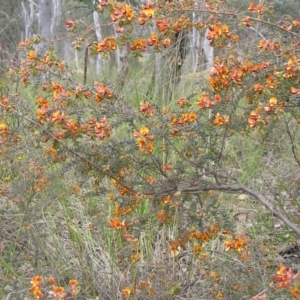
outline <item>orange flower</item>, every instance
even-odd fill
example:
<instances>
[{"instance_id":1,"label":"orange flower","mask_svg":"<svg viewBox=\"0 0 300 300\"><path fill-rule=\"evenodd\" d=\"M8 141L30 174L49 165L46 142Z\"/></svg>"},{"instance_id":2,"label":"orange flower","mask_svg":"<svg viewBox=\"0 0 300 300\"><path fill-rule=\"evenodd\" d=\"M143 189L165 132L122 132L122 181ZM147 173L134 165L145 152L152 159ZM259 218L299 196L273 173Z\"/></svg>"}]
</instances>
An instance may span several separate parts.
<instances>
[{"instance_id":1,"label":"orange flower","mask_svg":"<svg viewBox=\"0 0 300 300\"><path fill-rule=\"evenodd\" d=\"M253 2L251 2L248 8L249 11L260 13L264 12L266 9L262 4L258 4L255 8L255 3Z\"/></svg>"},{"instance_id":2,"label":"orange flower","mask_svg":"<svg viewBox=\"0 0 300 300\"><path fill-rule=\"evenodd\" d=\"M30 288L30 290L33 294L35 297L35 299L39 299L43 297L43 294L39 286L34 286Z\"/></svg>"},{"instance_id":3,"label":"orange flower","mask_svg":"<svg viewBox=\"0 0 300 300\"><path fill-rule=\"evenodd\" d=\"M254 11L255 7L255 3L253 2L252 1L249 5L248 10L253 11Z\"/></svg>"},{"instance_id":4,"label":"orange flower","mask_svg":"<svg viewBox=\"0 0 300 300\"><path fill-rule=\"evenodd\" d=\"M150 283L148 281L144 281L142 279L139 283L140 286L145 287L149 287L150 285Z\"/></svg>"},{"instance_id":5,"label":"orange flower","mask_svg":"<svg viewBox=\"0 0 300 300\"><path fill-rule=\"evenodd\" d=\"M214 97L216 101L221 101L221 97L220 94L216 94Z\"/></svg>"},{"instance_id":6,"label":"orange flower","mask_svg":"<svg viewBox=\"0 0 300 300\"><path fill-rule=\"evenodd\" d=\"M101 42L97 43L97 52L99 53L107 51L108 53L111 50L116 50L117 46L117 42L115 38L111 37L107 37Z\"/></svg>"},{"instance_id":7,"label":"orange flower","mask_svg":"<svg viewBox=\"0 0 300 300\"><path fill-rule=\"evenodd\" d=\"M155 107L148 102L144 103L141 103L140 106L140 111L142 114L149 115L150 117L154 116L155 112Z\"/></svg>"},{"instance_id":8,"label":"orange flower","mask_svg":"<svg viewBox=\"0 0 300 300\"><path fill-rule=\"evenodd\" d=\"M203 247L200 245L196 245L194 246L193 247L193 253L202 252L203 251Z\"/></svg>"},{"instance_id":9,"label":"orange flower","mask_svg":"<svg viewBox=\"0 0 300 300\"><path fill-rule=\"evenodd\" d=\"M163 209L161 212L157 214L157 217L161 223L164 223L165 222L167 217L165 212L164 211Z\"/></svg>"},{"instance_id":10,"label":"orange flower","mask_svg":"<svg viewBox=\"0 0 300 300\"><path fill-rule=\"evenodd\" d=\"M62 294L64 291L65 290L64 287L59 286L55 286L53 289L53 292L57 294Z\"/></svg>"},{"instance_id":11,"label":"orange flower","mask_svg":"<svg viewBox=\"0 0 300 300\"><path fill-rule=\"evenodd\" d=\"M221 126L229 123L229 116L223 116L218 113L217 114L214 121L212 121L212 125L217 126L217 125Z\"/></svg>"},{"instance_id":12,"label":"orange flower","mask_svg":"<svg viewBox=\"0 0 300 300\"><path fill-rule=\"evenodd\" d=\"M109 49L110 48L112 50L116 50L117 46L117 42L115 38L108 38L106 43Z\"/></svg>"},{"instance_id":13,"label":"orange flower","mask_svg":"<svg viewBox=\"0 0 300 300\"><path fill-rule=\"evenodd\" d=\"M226 240L224 241L225 247L225 251L227 251L233 248L234 248L234 241L230 240Z\"/></svg>"},{"instance_id":14,"label":"orange flower","mask_svg":"<svg viewBox=\"0 0 300 300\"><path fill-rule=\"evenodd\" d=\"M211 108L215 105L215 101L212 101L206 93L203 93L203 94L196 102L200 107L204 109Z\"/></svg>"},{"instance_id":15,"label":"orange flower","mask_svg":"<svg viewBox=\"0 0 300 300\"><path fill-rule=\"evenodd\" d=\"M30 282L34 288L35 287L40 286L43 280L43 277L41 276L35 276L37 277L32 277Z\"/></svg>"},{"instance_id":16,"label":"orange flower","mask_svg":"<svg viewBox=\"0 0 300 300\"><path fill-rule=\"evenodd\" d=\"M134 13L130 5L121 3L122 2L117 2L113 7L114 9L110 16L111 16L112 21L115 22L119 20L125 20L130 21L133 19L134 15Z\"/></svg>"},{"instance_id":17,"label":"orange flower","mask_svg":"<svg viewBox=\"0 0 300 300\"><path fill-rule=\"evenodd\" d=\"M147 152L152 153L153 151L153 144L152 143L148 143L147 146Z\"/></svg>"},{"instance_id":18,"label":"orange flower","mask_svg":"<svg viewBox=\"0 0 300 300\"><path fill-rule=\"evenodd\" d=\"M298 276L299 278L299 273L295 274L292 269L288 269L284 266L282 266L277 272L277 276L273 279L276 281L281 283L276 284L278 288L284 288L291 285L293 281L297 280Z\"/></svg>"},{"instance_id":19,"label":"orange flower","mask_svg":"<svg viewBox=\"0 0 300 300\"><path fill-rule=\"evenodd\" d=\"M190 122L194 122L197 118L197 116L195 112L191 112L188 114L188 118Z\"/></svg>"},{"instance_id":20,"label":"orange flower","mask_svg":"<svg viewBox=\"0 0 300 300\"><path fill-rule=\"evenodd\" d=\"M141 50L139 51L146 52L146 39L139 39L134 41L133 42L130 47L131 50L134 51Z\"/></svg>"},{"instance_id":21,"label":"orange flower","mask_svg":"<svg viewBox=\"0 0 300 300\"><path fill-rule=\"evenodd\" d=\"M74 279L73 279L69 281L69 285L72 287L74 287L78 285L78 281Z\"/></svg>"},{"instance_id":22,"label":"orange flower","mask_svg":"<svg viewBox=\"0 0 300 300\"><path fill-rule=\"evenodd\" d=\"M8 136L8 126L4 123L0 123L0 132L2 132L2 137L5 138Z\"/></svg>"},{"instance_id":23,"label":"orange flower","mask_svg":"<svg viewBox=\"0 0 300 300\"><path fill-rule=\"evenodd\" d=\"M113 218L111 219L110 219L109 223L109 227L113 229L119 230L123 230L127 229L128 225L126 223L124 219L122 222L118 219L120 218Z\"/></svg>"},{"instance_id":24,"label":"orange flower","mask_svg":"<svg viewBox=\"0 0 300 300\"><path fill-rule=\"evenodd\" d=\"M50 276L48 281L49 281L50 286L51 285L54 285L55 283L55 278L52 276Z\"/></svg>"},{"instance_id":25,"label":"orange flower","mask_svg":"<svg viewBox=\"0 0 300 300\"><path fill-rule=\"evenodd\" d=\"M144 136L147 136L149 132L149 130L146 126L142 126L140 129L140 133Z\"/></svg>"},{"instance_id":26,"label":"orange flower","mask_svg":"<svg viewBox=\"0 0 300 300\"><path fill-rule=\"evenodd\" d=\"M160 44L160 42L158 38L157 33L152 33L150 37L150 38L147 39L147 41L149 46L153 46L153 45L158 47Z\"/></svg>"},{"instance_id":27,"label":"orange flower","mask_svg":"<svg viewBox=\"0 0 300 300\"><path fill-rule=\"evenodd\" d=\"M35 51L31 50L28 54L27 57L28 59L32 59L36 58L36 54Z\"/></svg>"},{"instance_id":28,"label":"orange flower","mask_svg":"<svg viewBox=\"0 0 300 300\"><path fill-rule=\"evenodd\" d=\"M178 255L181 249L180 246L176 245L176 243L171 243L171 240L170 243L170 253L172 257L174 257Z\"/></svg>"},{"instance_id":29,"label":"orange flower","mask_svg":"<svg viewBox=\"0 0 300 300\"><path fill-rule=\"evenodd\" d=\"M224 241L225 247L225 251L227 251L231 249L234 249L240 252L244 249L243 248L246 244L247 243L246 238L243 238L242 237L232 240L233 239L227 240Z\"/></svg>"},{"instance_id":30,"label":"orange flower","mask_svg":"<svg viewBox=\"0 0 300 300\"><path fill-rule=\"evenodd\" d=\"M190 105L187 99L183 98L179 98L177 101L178 105L182 108L186 106L190 106Z\"/></svg>"},{"instance_id":31,"label":"orange flower","mask_svg":"<svg viewBox=\"0 0 300 300\"><path fill-rule=\"evenodd\" d=\"M143 138L138 138L137 141L139 148L140 151L143 151L145 149L146 145L147 144L145 139Z\"/></svg>"},{"instance_id":32,"label":"orange flower","mask_svg":"<svg viewBox=\"0 0 300 300\"><path fill-rule=\"evenodd\" d=\"M166 164L162 166L162 168L164 171L169 170L173 168L171 165Z\"/></svg>"},{"instance_id":33,"label":"orange flower","mask_svg":"<svg viewBox=\"0 0 300 300\"><path fill-rule=\"evenodd\" d=\"M160 32L164 35L166 35L170 28L169 22L165 19L159 19L155 21L157 22L156 23Z\"/></svg>"},{"instance_id":34,"label":"orange flower","mask_svg":"<svg viewBox=\"0 0 300 300\"><path fill-rule=\"evenodd\" d=\"M155 181L155 179L150 175L148 175L146 179L148 183L153 184Z\"/></svg>"},{"instance_id":35,"label":"orange flower","mask_svg":"<svg viewBox=\"0 0 300 300\"><path fill-rule=\"evenodd\" d=\"M293 20L292 22L294 27L296 27L300 26L300 18L297 20Z\"/></svg>"},{"instance_id":36,"label":"orange flower","mask_svg":"<svg viewBox=\"0 0 300 300\"><path fill-rule=\"evenodd\" d=\"M234 248L240 252L242 251L244 246L245 246L246 243L245 240L244 240L241 238L240 238L236 240L234 244Z\"/></svg>"},{"instance_id":37,"label":"orange flower","mask_svg":"<svg viewBox=\"0 0 300 300\"><path fill-rule=\"evenodd\" d=\"M129 295L132 293L132 289L128 287L127 287L123 289L122 292L125 297L131 296Z\"/></svg>"},{"instance_id":38,"label":"orange flower","mask_svg":"<svg viewBox=\"0 0 300 300\"><path fill-rule=\"evenodd\" d=\"M164 48L168 48L171 42L172 41L168 38L165 39L161 41L161 42Z\"/></svg>"},{"instance_id":39,"label":"orange flower","mask_svg":"<svg viewBox=\"0 0 300 300\"><path fill-rule=\"evenodd\" d=\"M134 239L133 235L126 233L124 233L123 236L126 241L129 242L133 241L133 237Z\"/></svg>"},{"instance_id":40,"label":"orange flower","mask_svg":"<svg viewBox=\"0 0 300 300\"><path fill-rule=\"evenodd\" d=\"M140 25L144 25L148 19L152 19L154 17L155 11L153 7L152 8L152 4L147 4L149 5L142 5L142 9L139 14L138 20L140 24Z\"/></svg>"},{"instance_id":41,"label":"orange flower","mask_svg":"<svg viewBox=\"0 0 300 300\"><path fill-rule=\"evenodd\" d=\"M75 24L75 22L71 20L67 20L66 19L65 24L68 28L72 28Z\"/></svg>"},{"instance_id":42,"label":"orange flower","mask_svg":"<svg viewBox=\"0 0 300 300\"><path fill-rule=\"evenodd\" d=\"M260 114L259 113L260 109L259 108L255 108L257 109L253 110L248 118L248 123L250 126L251 127L255 127L258 119L260 118Z\"/></svg>"},{"instance_id":43,"label":"orange flower","mask_svg":"<svg viewBox=\"0 0 300 300\"><path fill-rule=\"evenodd\" d=\"M300 299L300 287L298 286L295 287L289 290L291 295L296 299Z\"/></svg>"},{"instance_id":44,"label":"orange flower","mask_svg":"<svg viewBox=\"0 0 300 300\"><path fill-rule=\"evenodd\" d=\"M248 16L244 17L241 21L242 23L248 27L251 27L252 25L250 22L250 18Z\"/></svg>"},{"instance_id":45,"label":"orange flower","mask_svg":"<svg viewBox=\"0 0 300 300\"><path fill-rule=\"evenodd\" d=\"M165 204L170 204L172 201L172 199L170 195L169 195L165 198L164 198L162 202Z\"/></svg>"},{"instance_id":46,"label":"orange flower","mask_svg":"<svg viewBox=\"0 0 300 300\"><path fill-rule=\"evenodd\" d=\"M300 94L300 89L293 87L291 87L291 93L294 94Z\"/></svg>"},{"instance_id":47,"label":"orange flower","mask_svg":"<svg viewBox=\"0 0 300 300\"><path fill-rule=\"evenodd\" d=\"M139 261L141 259L141 255L139 252L137 253L136 254L131 256L131 260L133 263Z\"/></svg>"},{"instance_id":48,"label":"orange flower","mask_svg":"<svg viewBox=\"0 0 300 300\"><path fill-rule=\"evenodd\" d=\"M52 114L51 121L53 123L59 122L63 121L63 112L61 115L61 113L59 110L57 111Z\"/></svg>"},{"instance_id":49,"label":"orange flower","mask_svg":"<svg viewBox=\"0 0 300 300\"><path fill-rule=\"evenodd\" d=\"M253 90L258 92L261 93L262 93L263 89L263 85L259 83L256 83L255 85L254 83Z\"/></svg>"},{"instance_id":50,"label":"orange flower","mask_svg":"<svg viewBox=\"0 0 300 300\"><path fill-rule=\"evenodd\" d=\"M150 6L148 6L143 9L143 13L149 18L155 17L154 16L154 12L155 12L153 8L149 5Z\"/></svg>"}]
</instances>

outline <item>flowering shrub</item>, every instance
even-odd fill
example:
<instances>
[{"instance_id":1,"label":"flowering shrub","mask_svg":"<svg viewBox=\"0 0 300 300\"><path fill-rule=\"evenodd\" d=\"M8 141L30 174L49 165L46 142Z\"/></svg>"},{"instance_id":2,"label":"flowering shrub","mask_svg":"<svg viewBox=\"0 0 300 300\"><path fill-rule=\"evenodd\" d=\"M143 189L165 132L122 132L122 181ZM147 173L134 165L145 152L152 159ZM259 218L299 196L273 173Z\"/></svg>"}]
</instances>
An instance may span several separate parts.
<instances>
[{"instance_id":1,"label":"flowering shrub","mask_svg":"<svg viewBox=\"0 0 300 300\"><path fill-rule=\"evenodd\" d=\"M22 83L22 93L9 92L1 95L0 106L3 119L0 124L0 141L5 157L3 164L9 164L12 155L16 155L15 172L3 177L0 193L9 204L18 206L25 215L15 233L35 228L37 232L42 232L36 219L40 199L45 199L45 208L41 205L40 217L43 221L49 204L55 212L48 219L55 218L61 228L53 230L51 244L59 255L65 249L65 254L83 273L84 297L155 299L191 298L204 299L241 299L246 293L253 299L264 299L272 292L280 294L287 290L296 299L299 295L298 273L283 266L276 274L273 285L269 285L270 270L269 251L274 257L275 250L263 248L265 241L257 241L256 223L240 231L235 219L228 216L236 201L242 202L249 212L265 213L265 208L279 223L278 227L287 226L290 235L300 236L297 195L300 158L298 150L300 50L299 20L285 18L279 23L272 16L271 6L265 2L258 4L251 2L246 12L241 13L234 9L225 1L204 1L200 8L192 1L166 2L150 2L139 7L120 2L100 0L95 9L110 21L100 26L108 31L101 41L93 41L94 28L88 27L81 31L76 20L65 20L66 28L74 39L73 45L76 51L85 48L86 53L106 59L124 50L132 60L149 53L153 55L152 64L157 66L158 57L166 58L168 68L163 69L164 82L160 84L156 69L149 85L157 84L158 93L132 92L131 80L117 86L108 78L97 79L91 84L76 82L71 69L59 58L54 48L48 47L44 53L35 49L41 38L34 37L19 44L21 62L9 70L9 80ZM204 30L211 47L222 52L216 56L205 84L195 86L189 96L181 87L180 77L185 57L181 42L182 35ZM30 290L34 298L71 299L80 295L77 280L70 280L68 287L56 286L53 277L46 285L41 276L32 277ZM287 143L291 152L283 152L288 158L289 167L283 179L276 174L282 167L276 155ZM203 22L193 18L191 11L195 16L200 12L208 16ZM287 199L276 201L285 196L277 192L284 186L288 191ZM69 246L67 250L56 241L68 241ZM259 209L251 207L253 198L260 205ZM25 91L34 91L31 103ZM20 188L20 173L24 174L22 188ZM282 31L287 35L287 40L282 41ZM263 274L265 281L254 275ZM5 170L13 170L12 166L6 165ZM26 213L31 213L32 220L28 220ZM145 65L146 77L151 78ZM160 90L160 85L165 85L166 89Z\"/></svg>"}]
</instances>

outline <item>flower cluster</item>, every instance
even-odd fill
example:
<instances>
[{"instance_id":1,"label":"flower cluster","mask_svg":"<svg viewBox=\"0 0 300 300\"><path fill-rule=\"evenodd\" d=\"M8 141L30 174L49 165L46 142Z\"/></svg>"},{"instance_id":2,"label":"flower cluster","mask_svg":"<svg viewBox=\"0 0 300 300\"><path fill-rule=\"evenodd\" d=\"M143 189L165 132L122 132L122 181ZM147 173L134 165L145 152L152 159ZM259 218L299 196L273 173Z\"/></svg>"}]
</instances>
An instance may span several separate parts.
<instances>
[{"instance_id":1,"label":"flower cluster","mask_svg":"<svg viewBox=\"0 0 300 300\"><path fill-rule=\"evenodd\" d=\"M0 123L0 133L2 133L2 138L5 139L8 135L9 130L8 129L8 125L4 123Z\"/></svg>"},{"instance_id":2,"label":"flower cluster","mask_svg":"<svg viewBox=\"0 0 300 300\"><path fill-rule=\"evenodd\" d=\"M148 116L150 117L154 116L156 111L154 106L148 102L144 103L141 103L140 106L140 111L144 116Z\"/></svg>"},{"instance_id":3,"label":"flower cluster","mask_svg":"<svg viewBox=\"0 0 300 300\"><path fill-rule=\"evenodd\" d=\"M225 251L230 251L228 250L234 249L238 251L239 252L243 251L244 247L246 246L248 242L247 238L243 237L237 237L239 238L231 239L227 239L224 241L225 247Z\"/></svg>"},{"instance_id":4,"label":"flower cluster","mask_svg":"<svg viewBox=\"0 0 300 300\"><path fill-rule=\"evenodd\" d=\"M213 122L212 120L212 125L217 126L221 126L229 123L229 116L225 115L220 115L220 113L217 113L216 117L215 118Z\"/></svg>"},{"instance_id":5,"label":"flower cluster","mask_svg":"<svg viewBox=\"0 0 300 300\"><path fill-rule=\"evenodd\" d=\"M95 96L95 100L98 102L102 101L104 99L111 99L113 96L113 91L112 91L105 85L99 82L95 82L94 85L94 86L96 90Z\"/></svg>"},{"instance_id":6,"label":"flower cluster","mask_svg":"<svg viewBox=\"0 0 300 300\"><path fill-rule=\"evenodd\" d=\"M216 104L217 102L221 100L220 95L218 94L214 96L214 99L211 98L207 93L203 93L200 98L196 101L196 104L202 109L208 109L213 108Z\"/></svg>"},{"instance_id":7,"label":"flower cluster","mask_svg":"<svg viewBox=\"0 0 300 300\"><path fill-rule=\"evenodd\" d=\"M118 22L119 27L120 26L122 26L125 24L130 23L130 22L134 17L134 13L132 7L129 5L121 2L117 2L113 5L112 6L112 10L113 10L110 16L113 22ZM101 4L106 5L105 1Z\"/></svg>"},{"instance_id":8,"label":"flower cluster","mask_svg":"<svg viewBox=\"0 0 300 300\"><path fill-rule=\"evenodd\" d=\"M128 225L127 225L125 220L121 221L120 219L116 217L117 218L111 218L109 222L109 227L113 229L120 230L126 230L128 227Z\"/></svg>"},{"instance_id":9,"label":"flower cluster","mask_svg":"<svg viewBox=\"0 0 300 300\"><path fill-rule=\"evenodd\" d=\"M277 103L278 102L276 97L272 97L269 99L269 103L267 107L266 105L264 108L265 112L271 112L271 111L275 113L273 114L276 114L280 112L283 112L284 107L285 103L284 102L280 102L278 106Z\"/></svg>"},{"instance_id":10,"label":"flower cluster","mask_svg":"<svg viewBox=\"0 0 300 300\"><path fill-rule=\"evenodd\" d=\"M134 136L137 140L138 145L139 149L141 152L152 153L153 151L153 144L150 142L154 140L154 135L150 135L149 132L149 128L145 126L140 127L140 131L136 131L138 130L134 129Z\"/></svg>"},{"instance_id":11,"label":"flower cluster","mask_svg":"<svg viewBox=\"0 0 300 300\"><path fill-rule=\"evenodd\" d=\"M92 118L90 118L88 123L83 124L81 127L82 132L84 132L89 136L94 136L99 139L101 140L107 137L110 137L112 130L111 126L110 125L107 121L105 117L102 118L102 119L98 121Z\"/></svg>"},{"instance_id":12,"label":"flower cluster","mask_svg":"<svg viewBox=\"0 0 300 300\"><path fill-rule=\"evenodd\" d=\"M140 25L143 25L148 21L152 22L151 21L154 16L155 12L155 8L154 8L152 3L147 4L149 5L142 5L142 9L139 13L138 20Z\"/></svg>"},{"instance_id":13,"label":"flower cluster","mask_svg":"<svg viewBox=\"0 0 300 300\"><path fill-rule=\"evenodd\" d=\"M140 52L146 52L146 39L138 39L136 40L135 40L131 43L130 48L134 53L135 51L135 54L138 54Z\"/></svg>"},{"instance_id":14,"label":"flower cluster","mask_svg":"<svg viewBox=\"0 0 300 300\"><path fill-rule=\"evenodd\" d=\"M277 272L277 276L273 279L277 282L278 282L276 285L277 288L284 288L289 286L299 277L299 273L295 274L292 269L288 269L284 266L282 266Z\"/></svg>"},{"instance_id":15,"label":"flower cluster","mask_svg":"<svg viewBox=\"0 0 300 300\"><path fill-rule=\"evenodd\" d=\"M103 39L104 40L96 44L97 48L97 52L100 53L108 53L117 49L117 42L115 38L113 37L107 37Z\"/></svg>"},{"instance_id":16,"label":"flower cluster","mask_svg":"<svg viewBox=\"0 0 300 300\"><path fill-rule=\"evenodd\" d=\"M47 284L43 284L45 279L41 276L35 276L37 277L32 277L30 282L32 286L31 285L30 292L34 295L34 299L45 299L49 297L53 299L58 300L70 299L70 297L74 297L78 295L79 291L78 285L78 281L74 279L70 280L69 282L69 286L67 289L61 286L56 286L55 283L55 278L51 276L48 280L48 283L49 287L44 286Z\"/></svg>"},{"instance_id":17,"label":"flower cluster","mask_svg":"<svg viewBox=\"0 0 300 300\"><path fill-rule=\"evenodd\" d=\"M257 108L251 112L249 117L248 118L248 123L251 128L252 128L258 125L256 124L261 124L266 125L267 123L267 121L263 119L262 118L260 114L260 108Z\"/></svg>"},{"instance_id":18,"label":"flower cluster","mask_svg":"<svg viewBox=\"0 0 300 300\"><path fill-rule=\"evenodd\" d=\"M170 45L171 41L169 38L163 39L158 36L155 32L151 34L151 35L147 40L148 45L152 47L153 45L154 49L158 50L160 46L164 46L162 47L166 48Z\"/></svg>"}]
</instances>

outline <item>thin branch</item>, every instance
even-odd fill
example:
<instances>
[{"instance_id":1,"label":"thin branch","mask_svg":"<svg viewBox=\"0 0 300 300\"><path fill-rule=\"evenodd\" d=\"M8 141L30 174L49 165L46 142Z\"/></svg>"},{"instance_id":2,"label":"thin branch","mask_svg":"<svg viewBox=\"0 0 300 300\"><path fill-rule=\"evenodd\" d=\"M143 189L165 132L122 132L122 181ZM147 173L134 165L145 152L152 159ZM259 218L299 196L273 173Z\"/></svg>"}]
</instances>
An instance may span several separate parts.
<instances>
[{"instance_id":1,"label":"thin branch","mask_svg":"<svg viewBox=\"0 0 300 300\"><path fill-rule=\"evenodd\" d=\"M38 4L35 3L31 0L27 0L28 2L37 7L38 7Z\"/></svg>"},{"instance_id":2,"label":"thin branch","mask_svg":"<svg viewBox=\"0 0 300 300\"><path fill-rule=\"evenodd\" d=\"M293 139L292 134L290 130L286 119L284 115L284 119L286 126L286 130L291 142L291 146L293 155L295 159L295 160L300 167L300 161L297 155L296 150L297 152L296 146L294 142L294 137Z\"/></svg>"},{"instance_id":3,"label":"thin branch","mask_svg":"<svg viewBox=\"0 0 300 300\"><path fill-rule=\"evenodd\" d=\"M10 19L9 15L3 11L0 11L1 14L4 14L7 19Z\"/></svg>"},{"instance_id":4,"label":"thin branch","mask_svg":"<svg viewBox=\"0 0 300 300\"><path fill-rule=\"evenodd\" d=\"M221 191L237 192L240 191L244 192L254 197L271 212L278 218L290 229L298 236L300 237L300 229L286 217L283 213L278 210L262 195L258 192L247 187L241 184L235 185L213 185L207 184L207 185L191 187L183 190L180 192L187 194L196 194L202 191L216 190Z\"/></svg>"},{"instance_id":5,"label":"thin branch","mask_svg":"<svg viewBox=\"0 0 300 300\"><path fill-rule=\"evenodd\" d=\"M291 31L276 24L271 22L255 18L251 17L249 17L249 20L256 21L256 22L265 24L271 26L276 27L276 28L289 34L292 35L297 38L300 39L300 35L297 34Z\"/></svg>"}]
</instances>

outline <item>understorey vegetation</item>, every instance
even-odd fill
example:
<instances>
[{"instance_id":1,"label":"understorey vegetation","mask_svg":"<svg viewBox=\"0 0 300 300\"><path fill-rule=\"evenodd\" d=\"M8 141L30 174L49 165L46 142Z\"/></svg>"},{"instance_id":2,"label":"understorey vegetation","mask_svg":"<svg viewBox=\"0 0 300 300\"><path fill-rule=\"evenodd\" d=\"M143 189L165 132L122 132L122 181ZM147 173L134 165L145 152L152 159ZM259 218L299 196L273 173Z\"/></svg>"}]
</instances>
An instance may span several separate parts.
<instances>
[{"instance_id":1,"label":"understorey vegetation","mask_svg":"<svg viewBox=\"0 0 300 300\"><path fill-rule=\"evenodd\" d=\"M300 16L291 11L279 18L276 10L280 2L256 1L237 5L236 1L150 1L144 4L101 0L92 2L94 25L77 18L63 20L65 30L61 37L48 40L38 34L19 42L13 59L2 62L0 110L0 252L0 294L3 299L207 299L300 299L300 143ZM70 40L74 51L82 58L79 69L64 60L59 49ZM196 45L194 37L205 37L203 45ZM197 67L201 62L200 53L204 57L202 69Z\"/></svg>"}]
</instances>

